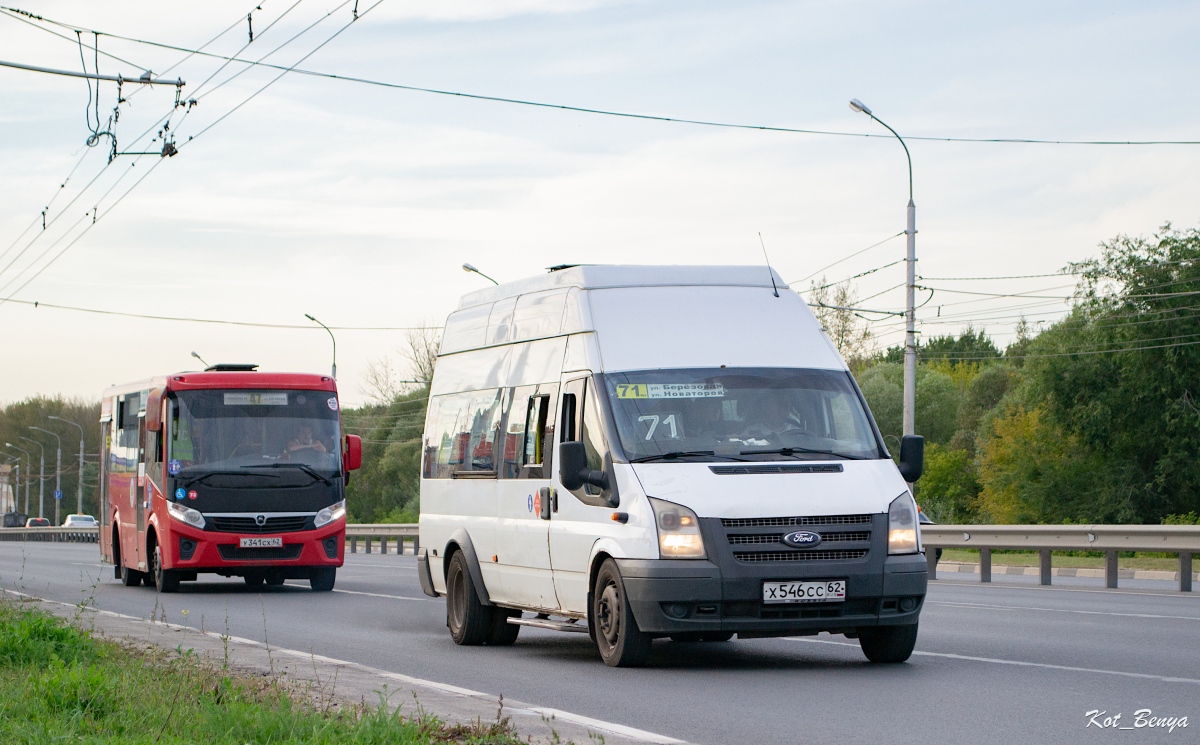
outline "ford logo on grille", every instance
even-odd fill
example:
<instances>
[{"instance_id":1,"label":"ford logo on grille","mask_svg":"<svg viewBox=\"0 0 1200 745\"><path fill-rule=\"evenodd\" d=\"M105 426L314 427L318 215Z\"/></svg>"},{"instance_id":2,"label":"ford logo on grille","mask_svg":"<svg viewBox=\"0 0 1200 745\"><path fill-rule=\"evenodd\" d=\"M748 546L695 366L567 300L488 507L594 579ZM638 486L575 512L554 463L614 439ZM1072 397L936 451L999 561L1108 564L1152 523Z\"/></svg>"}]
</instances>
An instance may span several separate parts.
<instances>
[{"instance_id":1,"label":"ford logo on grille","mask_svg":"<svg viewBox=\"0 0 1200 745\"><path fill-rule=\"evenodd\" d=\"M781 540L786 545L797 548L805 548L814 547L822 543L822 537L817 533L806 531L796 531L783 536Z\"/></svg>"}]
</instances>

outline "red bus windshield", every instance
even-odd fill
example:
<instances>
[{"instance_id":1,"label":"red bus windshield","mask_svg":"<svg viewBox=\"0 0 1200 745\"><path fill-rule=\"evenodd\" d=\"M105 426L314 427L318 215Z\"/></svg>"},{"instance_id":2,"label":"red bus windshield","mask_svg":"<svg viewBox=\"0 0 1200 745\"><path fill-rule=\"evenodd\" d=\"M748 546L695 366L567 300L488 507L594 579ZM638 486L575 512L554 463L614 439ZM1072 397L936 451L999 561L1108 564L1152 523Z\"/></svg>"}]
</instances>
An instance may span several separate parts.
<instances>
[{"instance_id":1,"label":"red bus windshield","mask_svg":"<svg viewBox=\"0 0 1200 745\"><path fill-rule=\"evenodd\" d=\"M207 470L252 471L267 465L291 463L306 466L328 477L341 476L341 461L337 397L332 392L293 390L191 390L176 392L171 407L169 441L169 469L174 472Z\"/></svg>"}]
</instances>

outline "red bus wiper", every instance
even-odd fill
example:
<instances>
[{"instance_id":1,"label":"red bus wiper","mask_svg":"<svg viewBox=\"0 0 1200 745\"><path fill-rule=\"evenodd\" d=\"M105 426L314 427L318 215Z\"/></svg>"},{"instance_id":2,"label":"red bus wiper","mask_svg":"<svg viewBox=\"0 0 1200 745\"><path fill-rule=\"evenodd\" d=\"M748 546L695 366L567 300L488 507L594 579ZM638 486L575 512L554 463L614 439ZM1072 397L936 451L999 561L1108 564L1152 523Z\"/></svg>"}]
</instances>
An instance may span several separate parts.
<instances>
[{"instance_id":1,"label":"red bus wiper","mask_svg":"<svg viewBox=\"0 0 1200 745\"><path fill-rule=\"evenodd\" d=\"M242 476L251 475L279 479L280 477L274 474L248 474L241 470L217 470L213 471L209 471L193 476L182 483L180 486L185 487L212 476L222 475L223 476Z\"/></svg>"},{"instance_id":2,"label":"red bus wiper","mask_svg":"<svg viewBox=\"0 0 1200 745\"><path fill-rule=\"evenodd\" d=\"M268 468L274 469L283 468L296 468L301 470L315 479L321 481L327 485L332 486L334 482L307 464L299 463L273 463L271 464L246 465L245 468L251 468L255 469Z\"/></svg>"}]
</instances>

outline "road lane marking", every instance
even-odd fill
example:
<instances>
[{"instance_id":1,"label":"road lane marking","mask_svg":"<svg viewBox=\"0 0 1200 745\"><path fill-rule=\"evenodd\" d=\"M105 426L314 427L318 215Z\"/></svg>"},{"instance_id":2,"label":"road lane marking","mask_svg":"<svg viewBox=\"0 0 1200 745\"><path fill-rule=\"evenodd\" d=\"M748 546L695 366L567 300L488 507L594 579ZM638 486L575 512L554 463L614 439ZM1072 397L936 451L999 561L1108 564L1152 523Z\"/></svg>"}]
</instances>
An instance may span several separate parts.
<instances>
[{"instance_id":1,"label":"road lane marking","mask_svg":"<svg viewBox=\"0 0 1200 745\"><path fill-rule=\"evenodd\" d=\"M158 621L87 606L80 609L118 618L153 623L170 629L191 631L211 637L268 649L273 654L279 654L304 659L312 659L331 664L345 666L415 686L471 698L494 702L498 697L469 689L438 682L390 672L353 662L288 648L272 647L263 642L172 623ZM558 719L623 737L661 745L689 745L686 741L619 724L596 719L552 708L529 706L506 708L506 712L546 719ZM42 598L11 590L0 588L0 592L61 606L79 608L79 605Z\"/></svg>"},{"instance_id":2,"label":"road lane marking","mask_svg":"<svg viewBox=\"0 0 1200 745\"><path fill-rule=\"evenodd\" d=\"M1014 610L1024 610L1063 613L1139 618L1152 619L1168 619L1200 621L1200 617L1116 612L1061 609L1038 607L993 605L961 602L937 601L927 601L925 605L935 605L952 606L987 609Z\"/></svg>"},{"instance_id":3,"label":"road lane marking","mask_svg":"<svg viewBox=\"0 0 1200 745\"><path fill-rule=\"evenodd\" d=\"M1185 683L1200 685L1200 679L1167 676L1121 671L1099 669L1012 660L945 653L914 651L913 656L932 657L1012 666L1027 667L1118 676L1166 682ZM860 644L800 637L783 637L791 641L859 648Z\"/></svg>"},{"instance_id":4,"label":"road lane marking","mask_svg":"<svg viewBox=\"0 0 1200 745\"><path fill-rule=\"evenodd\" d=\"M415 601L440 602L439 600L427 597L422 597L402 596L368 592L336 589L332 592L373 597Z\"/></svg>"}]
</instances>

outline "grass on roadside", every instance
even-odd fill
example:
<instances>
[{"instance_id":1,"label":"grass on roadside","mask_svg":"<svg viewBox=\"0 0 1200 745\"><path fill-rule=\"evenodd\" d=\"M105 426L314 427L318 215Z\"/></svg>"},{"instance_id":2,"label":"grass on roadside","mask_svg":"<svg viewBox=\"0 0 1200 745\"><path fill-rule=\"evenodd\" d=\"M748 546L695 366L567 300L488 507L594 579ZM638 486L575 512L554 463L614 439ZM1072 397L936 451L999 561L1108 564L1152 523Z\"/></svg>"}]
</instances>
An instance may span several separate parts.
<instances>
[{"instance_id":1,"label":"grass on roadside","mask_svg":"<svg viewBox=\"0 0 1200 745\"><path fill-rule=\"evenodd\" d=\"M1175 571L1179 570L1178 558L1173 555L1166 557L1160 554L1147 555L1133 552L1118 552L1118 568L1123 569L1133 569ZM1105 565L1104 553L1098 552L1064 551L1053 551L1052 562L1055 567L1072 568L1088 568L1103 569ZM992 550L992 565L997 566L1039 566L1040 558L1038 551ZM949 562L979 563L979 550L946 548L940 561Z\"/></svg>"},{"instance_id":2,"label":"grass on roadside","mask_svg":"<svg viewBox=\"0 0 1200 745\"><path fill-rule=\"evenodd\" d=\"M238 676L180 650L174 655L155 648L137 649L93 637L44 611L0 600L0 743L84 742L97 745L260 744L351 745L453 743L488 745L514 745L520 742L505 718L468 727L448 725L416 711L408 718L382 700L379 707L335 707L317 697L288 689L275 677Z\"/></svg>"}]
</instances>

